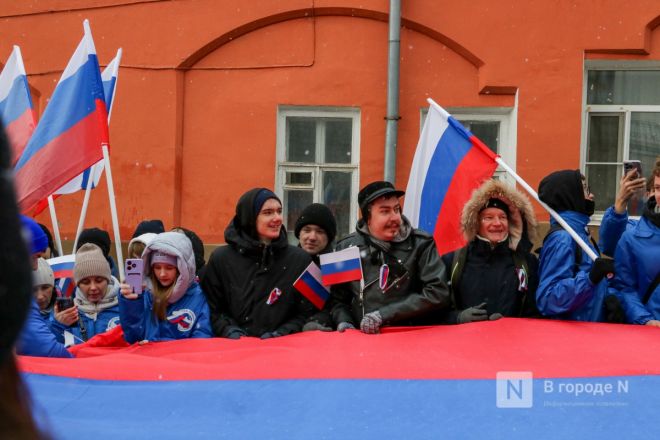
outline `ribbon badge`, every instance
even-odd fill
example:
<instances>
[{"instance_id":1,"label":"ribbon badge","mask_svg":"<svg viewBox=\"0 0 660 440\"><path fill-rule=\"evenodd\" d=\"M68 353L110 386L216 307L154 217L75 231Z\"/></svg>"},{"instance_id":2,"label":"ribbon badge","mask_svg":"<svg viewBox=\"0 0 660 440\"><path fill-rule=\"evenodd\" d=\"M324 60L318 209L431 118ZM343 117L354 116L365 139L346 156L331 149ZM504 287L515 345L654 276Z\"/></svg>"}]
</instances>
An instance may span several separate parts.
<instances>
[{"instance_id":1,"label":"ribbon badge","mask_svg":"<svg viewBox=\"0 0 660 440\"><path fill-rule=\"evenodd\" d=\"M282 295L282 291L279 288L275 287L270 293L266 302L268 304L266 305L271 305L277 301L280 297Z\"/></svg>"},{"instance_id":2,"label":"ribbon badge","mask_svg":"<svg viewBox=\"0 0 660 440\"><path fill-rule=\"evenodd\" d=\"M528 287L528 277L524 267L519 268L521 269L516 269L516 273L519 281L519 284L518 291L523 292L527 291Z\"/></svg>"},{"instance_id":3,"label":"ribbon badge","mask_svg":"<svg viewBox=\"0 0 660 440\"><path fill-rule=\"evenodd\" d=\"M382 291L384 291L387 285L388 278L389 274L389 267L387 264L383 264L380 268L379 279L379 286Z\"/></svg>"}]
</instances>

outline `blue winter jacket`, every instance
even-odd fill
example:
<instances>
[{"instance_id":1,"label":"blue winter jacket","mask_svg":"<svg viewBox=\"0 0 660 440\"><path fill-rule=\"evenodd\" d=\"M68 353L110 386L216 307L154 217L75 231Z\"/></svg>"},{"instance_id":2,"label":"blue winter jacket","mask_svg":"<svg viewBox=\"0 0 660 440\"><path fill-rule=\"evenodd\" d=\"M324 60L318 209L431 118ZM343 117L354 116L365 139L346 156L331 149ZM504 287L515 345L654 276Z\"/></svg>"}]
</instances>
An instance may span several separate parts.
<instances>
[{"instance_id":1,"label":"blue winter jacket","mask_svg":"<svg viewBox=\"0 0 660 440\"><path fill-rule=\"evenodd\" d=\"M64 342L64 332L67 331L73 334L75 344L83 343L90 339L97 334L103 333L115 327L120 323L119 316L119 306L118 303L113 306L103 310L98 313L88 314L79 309L79 320L71 326L66 326L55 319L54 312L51 314L50 323L52 331L54 332L59 342ZM105 298L116 298L119 294L119 282L113 277L109 284ZM78 287L75 292L75 304L88 303L88 302Z\"/></svg>"},{"instance_id":2,"label":"blue winter jacket","mask_svg":"<svg viewBox=\"0 0 660 440\"><path fill-rule=\"evenodd\" d=\"M144 340L153 341L163 341L190 338L208 338L212 336L209 308L202 290L195 281L180 299L174 303L168 305L166 313L166 320L160 321L156 318L152 310L153 300L151 292L147 290L139 297L133 300L120 296L119 305L122 327L126 341L132 343Z\"/></svg>"},{"instance_id":3,"label":"blue winter jacket","mask_svg":"<svg viewBox=\"0 0 660 440\"><path fill-rule=\"evenodd\" d=\"M600 322L604 319L603 303L608 287L608 282L605 278L597 285L592 284L589 278L589 273L593 263L589 256L583 252L577 273L574 273L576 244L567 231L561 230L549 235L543 245L540 257L540 265L539 272L540 282L537 291L537 307L542 314L558 318L582 321ZM589 221L589 216L573 211L562 211L560 215L590 247L598 255L597 251L590 242L586 228ZM551 218L551 227L558 223Z\"/></svg>"},{"instance_id":4,"label":"blue winter jacket","mask_svg":"<svg viewBox=\"0 0 660 440\"><path fill-rule=\"evenodd\" d=\"M49 328L48 323L40 313L39 308L35 300L33 299L27 318L18 340L16 347L17 354L21 355L47 357L54 357L69 358L73 357L66 349L63 344L59 343L54 335Z\"/></svg>"},{"instance_id":5,"label":"blue winter jacket","mask_svg":"<svg viewBox=\"0 0 660 440\"><path fill-rule=\"evenodd\" d=\"M643 216L635 227L623 233L615 252L615 271L614 286L622 300L626 315L627 322L637 324L644 324L650 320L660 320L660 285L654 289L646 305L641 302L650 284L660 271L660 229Z\"/></svg>"},{"instance_id":6,"label":"blue winter jacket","mask_svg":"<svg viewBox=\"0 0 660 440\"><path fill-rule=\"evenodd\" d=\"M633 219L629 219L627 212L620 214L616 213L613 206L610 206L605 212L602 218L599 230L599 247L601 252L606 255L613 257L616 249L617 244L624 232L635 227L638 221Z\"/></svg>"}]
</instances>

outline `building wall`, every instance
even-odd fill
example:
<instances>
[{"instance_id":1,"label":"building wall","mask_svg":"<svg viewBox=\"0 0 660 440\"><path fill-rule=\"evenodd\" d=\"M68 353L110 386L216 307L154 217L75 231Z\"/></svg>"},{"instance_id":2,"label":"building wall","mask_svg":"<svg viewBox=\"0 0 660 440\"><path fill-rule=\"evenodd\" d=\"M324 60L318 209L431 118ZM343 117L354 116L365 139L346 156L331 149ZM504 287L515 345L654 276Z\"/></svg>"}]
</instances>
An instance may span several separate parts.
<instances>
[{"instance_id":1,"label":"building wall","mask_svg":"<svg viewBox=\"0 0 660 440\"><path fill-rule=\"evenodd\" d=\"M104 66L121 46L124 52L110 128L112 169L122 238L127 241L139 220L160 217L168 228L179 224L197 231L206 243L220 243L239 196L252 186L274 187L276 169L276 118L279 105L350 107L360 108L360 184L383 177L388 47L388 0L253 0L182 0L178 1L42 0L0 3L0 59L8 56L14 43L21 46L30 84L37 93L37 109L42 112L64 67L82 35L82 19L90 19L100 63ZM514 107L517 99L517 160L513 167L534 187L551 170L581 167L584 59L660 60L660 8L656 2L647 0L579 2L533 0L525 2L402 0L400 114L396 177L397 186L405 187L420 128L420 112L429 96L445 107ZM61 197L56 203L62 238L74 238L83 194ZM106 190L103 186L93 193L86 225L111 229ZM49 225L47 212L37 219Z\"/></svg>"}]
</instances>

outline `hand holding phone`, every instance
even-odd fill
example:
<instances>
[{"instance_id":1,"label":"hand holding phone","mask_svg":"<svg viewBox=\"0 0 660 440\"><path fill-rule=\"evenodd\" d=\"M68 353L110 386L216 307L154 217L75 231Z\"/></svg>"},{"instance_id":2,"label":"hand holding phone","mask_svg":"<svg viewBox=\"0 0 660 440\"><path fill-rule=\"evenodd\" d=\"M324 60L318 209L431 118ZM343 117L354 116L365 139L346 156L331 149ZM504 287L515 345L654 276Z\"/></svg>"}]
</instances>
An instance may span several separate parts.
<instances>
[{"instance_id":1,"label":"hand holding phone","mask_svg":"<svg viewBox=\"0 0 660 440\"><path fill-rule=\"evenodd\" d=\"M73 307L74 305L73 299L69 297L59 297L57 298L56 299L56 303L58 311L63 311Z\"/></svg>"},{"instance_id":2,"label":"hand holding phone","mask_svg":"<svg viewBox=\"0 0 660 440\"><path fill-rule=\"evenodd\" d=\"M132 293L138 294L142 294L143 270L143 259L127 259L125 263L125 270L126 278L125 282L131 287Z\"/></svg>"},{"instance_id":3,"label":"hand holding phone","mask_svg":"<svg viewBox=\"0 0 660 440\"><path fill-rule=\"evenodd\" d=\"M624 172L624 176L628 174L632 169L636 170L636 176L632 176L635 178L639 178L643 177L642 170L641 161L637 160L629 160L623 162Z\"/></svg>"},{"instance_id":4,"label":"hand holding phone","mask_svg":"<svg viewBox=\"0 0 660 440\"><path fill-rule=\"evenodd\" d=\"M55 311L54 316L57 321L66 326L70 326L74 324L78 319L78 311L74 306L74 302L72 298L68 297L57 297L55 305Z\"/></svg>"}]
</instances>

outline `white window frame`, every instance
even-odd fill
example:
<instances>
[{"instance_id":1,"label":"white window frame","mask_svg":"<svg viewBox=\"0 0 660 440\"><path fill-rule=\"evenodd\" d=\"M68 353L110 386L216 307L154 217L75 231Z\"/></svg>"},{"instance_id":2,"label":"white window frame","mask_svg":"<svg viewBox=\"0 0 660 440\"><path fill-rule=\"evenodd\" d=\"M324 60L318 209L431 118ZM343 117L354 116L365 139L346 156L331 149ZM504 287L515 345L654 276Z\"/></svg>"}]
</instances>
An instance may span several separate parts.
<instances>
[{"instance_id":1,"label":"white window frame","mask_svg":"<svg viewBox=\"0 0 660 440\"><path fill-rule=\"evenodd\" d=\"M626 160L629 156L630 142L631 113L636 112L660 112L660 105L601 105L587 104L588 72L594 70L655 70L660 71L660 61L618 60L585 60L583 73L582 122L580 154L580 168L583 174L586 174L589 118L590 114L603 114L618 115L623 117L622 143L622 160ZM598 212L591 217L590 225L600 225L604 212ZM618 190L618 181L621 175L623 163L621 161L617 174L617 192ZM638 219L639 215L630 217ZM599 164L597 161L589 164ZM614 162L607 162L608 166Z\"/></svg>"},{"instance_id":2,"label":"white window frame","mask_svg":"<svg viewBox=\"0 0 660 440\"><path fill-rule=\"evenodd\" d=\"M499 122L500 126L498 152L504 162L514 171L516 171L517 145L517 105L513 107L447 107L446 111L459 121L478 121ZM507 172L502 167L498 166L495 173L496 178L505 182L510 185L515 186L515 179ZM421 110L420 125L420 134L428 111L427 106Z\"/></svg>"},{"instance_id":3,"label":"white window frame","mask_svg":"<svg viewBox=\"0 0 660 440\"><path fill-rule=\"evenodd\" d=\"M276 172L275 193L283 200L285 189L313 189L313 202L323 203L322 171L343 171L352 173L351 180L349 233L357 221L358 206L357 201L357 195L359 188L360 121L360 109L351 107L323 107L317 106L311 107L301 106L279 105L277 115L277 149ZM351 158L351 162L343 164L335 163L326 164L302 162L286 162L286 117L327 118L347 118L352 120ZM310 171L312 175L312 185L286 185L286 173L290 171L297 172ZM316 159L321 157L321 150L325 144L322 133L317 130L316 149ZM285 224L288 217L287 207L283 206L283 216ZM293 231L293 225L285 225L288 231Z\"/></svg>"}]
</instances>

